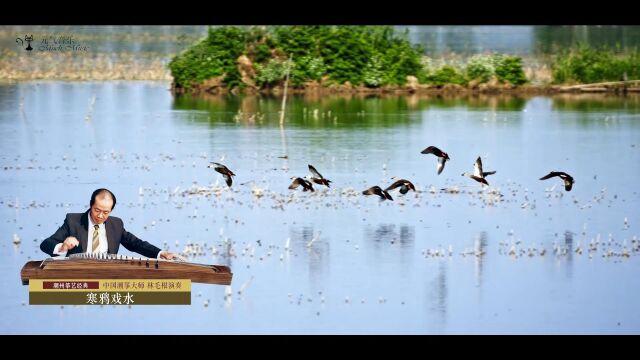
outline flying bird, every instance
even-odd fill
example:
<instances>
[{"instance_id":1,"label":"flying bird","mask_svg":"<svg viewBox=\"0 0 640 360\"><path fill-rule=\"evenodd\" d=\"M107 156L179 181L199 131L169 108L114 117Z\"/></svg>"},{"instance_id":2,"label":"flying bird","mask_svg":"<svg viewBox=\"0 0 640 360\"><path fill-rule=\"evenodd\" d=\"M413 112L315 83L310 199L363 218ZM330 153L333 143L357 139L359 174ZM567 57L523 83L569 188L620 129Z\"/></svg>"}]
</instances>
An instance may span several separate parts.
<instances>
[{"instance_id":1,"label":"flying bird","mask_svg":"<svg viewBox=\"0 0 640 360\"><path fill-rule=\"evenodd\" d=\"M442 172L445 166L446 161L450 160L450 159L447 153L434 146L430 146L421 151L422 154L434 154L438 159L437 170L438 176Z\"/></svg>"},{"instance_id":2,"label":"flying bird","mask_svg":"<svg viewBox=\"0 0 640 360\"><path fill-rule=\"evenodd\" d=\"M497 172L495 171L484 172L483 170L481 157L479 156L474 164L474 175L476 176L483 177L483 178L489 175L493 175Z\"/></svg>"},{"instance_id":3,"label":"flying bird","mask_svg":"<svg viewBox=\"0 0 640 360\"><path fill-rule=\"evenodd\" d=\"M374 186L362 192L363 195L377 195L381 197L380 201L387 200L387 199L393 201L393 199L390 195L386 190L381 190L383 189L378 186Z\"/></svg>"},{"instance_id":4,"label":"flying bird","mask_svg":"<svg viewBox=\"0 0 640 360\"><path fill-rule=\"evenodd\" d=\"M310 171L313 175L313 177L311 177L311 181L315 183L320 185L324 185L328 187L330 187L329 183L333 182L329 180L324 178L313 166L309 164L308 167Z\"/></svg>"},{"instance_id":5,"label":"flying bird","mask_svg":"<svg viewBox=\"0 0 640 360\"><path fill-rule=\"evenodd\" d=\"M463 173L462 176L467 176L480 183L488 186L489 185L485 178L485 176L491 175L496 173L496 171L487 172L483 172L481 157L479 156L474 164L474 173L470 174L466 172Z\"/></svg>"},{"instance_id":6,"label":"flying bird","mask_svg":"<svg viewBox=\"0 0 640 360\"><path fill-rule=\"evenodd\" d=\"M311 182L300 177L292 177L293 182L289 185L288 189L292 190L297 188L298 186L302 186L303 188L303 192L308 191L314 192L314 190Z\"/></svg>"},{"instance_id":7,"label":"flying bird","mask_svg":"<svg viewBox=\"0 0 640 360\"><path fill-rule=\"evenodd\" d=\"M410 181L403 179L399 179L392 184L383 191L389 191L394 189L400 187L400 193L404 195L405 194L410 190L416 191L415 187Z\"/></svg>"},{"instance_id":8,"label":"flying bird","mask_svg":"<svg viewBox=\"0 0 640 360\"><path fill-rule=\"evenodd\" d=\"M214 170L222 174L225 180L226 183L230 188L232 184L232 176L236 175L229 169L224 165L215 162L211 162L208 166L208 168L214 168Z\"/></svg>"},{"instance_id":9,"label":"flying bird","mask_svg":"<svg viewBox=\"0 0 640 360\"><path fill-rule=\"evenodd\" d=\"M539 179L540 180L544 180L557 176L561 178L564 182L565 190L570 192L574 183L575 182L573 177L566 173L565 172L551 171L550 173L546 175Z\"/></svg>"}]
</instances>

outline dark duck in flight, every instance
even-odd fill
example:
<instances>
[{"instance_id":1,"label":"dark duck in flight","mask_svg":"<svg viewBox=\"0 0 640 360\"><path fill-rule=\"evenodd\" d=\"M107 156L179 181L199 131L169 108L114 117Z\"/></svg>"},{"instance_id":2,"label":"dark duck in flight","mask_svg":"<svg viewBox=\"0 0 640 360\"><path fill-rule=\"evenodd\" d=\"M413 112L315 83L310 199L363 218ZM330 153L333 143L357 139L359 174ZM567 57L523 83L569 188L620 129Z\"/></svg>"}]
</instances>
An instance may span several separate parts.
<instances>
[{"instance_id":1,"label":"dark duck in flight","mask_svg":"<svg viewBox=\"0 0 640 360\"><path fill-rule=\"evenodd\" d=\"M479 156L476 161L474 165L474 173L470 174L466 172L461 175L463 176L467 176L480 183L488 186L489 185L485 178L486 176L491 175L496 173L496 171L485 172L483 171L481 157Z\"/></svg>"},{"instance_id":2,"label":"dark duck in flight","mask_svg":"<svg viewBox=\"0 0 640 360\"><path fill-rule=\"evenodd\" d=\"M420 152L423 154L434 154L438 159L437 170L438 176L442 172L445 166L446 161L450 160L450 159L447 153L434 146L430 146Z\"/></svg>"},{"instance_id":3,"label":"dark duck in flight","mask_svg":"<svg viewBox=\"0 0 640 360\"><path fill-rule=\"evenodd\" d=\"M300 177L292 177L293 182L289 185L288 189L294 190L295 189L299 186L303 186L303 192L308 191L314 192L314 190L311 182Z\"/></svg>"},{"instance_id":4,"label":"dark duck in flight","mask_svg":"<svg viewBox=\"0 0 640 360\"><path fill-rule=\"evenodd\" d=\"M323 177L313 166L309 164L308 167L310 171L313 175L314 176L310 178L312 182L313 182L320 185L324 185L328 187L330 187L329 183L333 182Z\"/></svg>"},{"instance_id":5,"label":"dark duck in flight","mask_svg":"<svg viewBox=\"0 0 640 360\"><path fill-rule=\"evenodd\" d=\"M214 168L214 170L222 174L225 180L226 183L230 188L232 184L232 176L236 175L229 169L224 165L215 162L211 162L208 166L208 168Z\"/></svg>"},{"instance_id":6,"label":"dark duck in flight","mask_svg":"<svg viewBox=\"0 0 640 360\"><path fill-rule=\"evenodd\" d=\"M389 191L397 188L400 187L400 193L404 195L405 194L410 190L416 191L415 187L410 181L403 179L399 179L392 184L383 191Z\"/></svg>"},{"instance_id":7,"label":"dark duck in flight","mask_svg":"<svg viewBox=\"0 0 640 360\"><path fill-rule=\"evenodd\" d=\"M386 190L384 190L378 186L374 186L362 192L363 195L376 195L380 196L380 201L389 200L393 201L393 199L390 195Z\"/></svg>"},{"instance_id":8,"label":"dark duck in flight","mask_svg":"<svg viewBox=\"0 0 640 360\"><path fill-rule=\"evenodd\" d=\"M550 173L546 175L539 179L540 180L545 180L554 177L558 176L559 177L564 181L565 190L570 192L574 183L575 182L573 177L566 173L565 172L551 171Z\"/></svg>"}]
</instances>

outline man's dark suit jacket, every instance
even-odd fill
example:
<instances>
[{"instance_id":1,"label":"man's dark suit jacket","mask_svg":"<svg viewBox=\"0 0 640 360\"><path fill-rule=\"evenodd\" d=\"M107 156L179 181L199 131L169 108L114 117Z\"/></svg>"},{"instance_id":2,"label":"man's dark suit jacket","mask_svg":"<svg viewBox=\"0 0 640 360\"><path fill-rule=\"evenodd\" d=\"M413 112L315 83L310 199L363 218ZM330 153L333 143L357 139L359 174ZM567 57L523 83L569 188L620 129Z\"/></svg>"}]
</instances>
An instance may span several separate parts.
<instances>
[{"instance_id":1,"label":"man's dark suit jacket","mask_svg":"<svg viewBox=\"0 0 640 360\"><path fill-rule=\"evenodd\" d=\"M72 236L76 237L79 241L79 245L68 251L67 256L73 254L87 252L88 240L88 211L81 213L71 213L67 214L63 224L52 236L44 240L40 245L40 249L51 256L58 256L53 254L54 249L57 244L63 242L67 237ZM121 219L116 217L110 216L105 223L109 254L117 254L120 244L129 250L150 258L156 258L161 249L147 242L140 239L125 230Z\"/></svg>"}]
</instances>

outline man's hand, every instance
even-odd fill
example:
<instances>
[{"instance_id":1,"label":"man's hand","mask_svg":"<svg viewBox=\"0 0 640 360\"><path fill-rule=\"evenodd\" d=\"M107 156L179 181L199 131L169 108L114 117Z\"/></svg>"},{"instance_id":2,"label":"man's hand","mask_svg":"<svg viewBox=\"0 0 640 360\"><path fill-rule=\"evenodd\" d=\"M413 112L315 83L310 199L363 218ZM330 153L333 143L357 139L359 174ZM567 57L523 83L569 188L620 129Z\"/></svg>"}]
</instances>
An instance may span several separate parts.
<instances>
[{"instance_id":1,"label":"man's hand","mask_svg":"<svg viewBox=\"0 0 640 360\"><path fill-rule=\"evenodd\" d=\"M71 236L65 239L61 246L59 250L61 252L65 252L70 250L79 245L79 241L75 237Z\"/></svg>"},{"instance_id":2,"label":"man's hand","mask_svg":"<svg viewBox=\"0 0 640 360\"><path fill-rule=\"evenodd\" d=\"M187 261L187 259L180 255L164 251L161 251L159 256L160 256L161 259L172 260Z\"/></svg>"}]
</instances>

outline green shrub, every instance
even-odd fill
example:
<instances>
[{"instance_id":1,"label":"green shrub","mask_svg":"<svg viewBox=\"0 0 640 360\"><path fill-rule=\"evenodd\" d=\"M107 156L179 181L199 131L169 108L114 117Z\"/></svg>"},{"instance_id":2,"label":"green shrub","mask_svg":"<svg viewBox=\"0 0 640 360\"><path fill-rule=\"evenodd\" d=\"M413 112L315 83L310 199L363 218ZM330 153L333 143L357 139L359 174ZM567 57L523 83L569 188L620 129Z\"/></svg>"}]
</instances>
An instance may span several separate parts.
<instances>
[{"instance_id":1,"label":"green shrub","mask_svg":"<svg viewBox=\"0 0 640 360\"><path fill-rule=\"evenodd\" d=\"M412 47L408 40L396 38L390 41L386 49L380 49L384 55L382 59L386 70L385 77L387 83L391 84L402 85L406 83L406 77L409 75L418 76L422 69L421 57L423 52L422 48L418 46Z\"/></svg>"},{"instance_id":2,"label":"green shrub","mask_svg":"<svg viewBox=\"0 0 640 360\"><path fill-rule=\"evenodd\" d=\"M256 46L254 55L253 60L257 63L262 63L268 60L271 56L271 52L267 44L265 43L261 43Z\"/></svg>"},{"instance_id":3,"label":"green shrub","mask_svg":"<svg viewBox=\"0 0 640 360\"><path fill-rule=\"evenodd\" d=\"M466 70L467 78L470 80L477 80L481 83L485 83L491 80L491 79L495 74L494 57L485 55L477 55L470 58L467 63Z\"/></svg>"},{"instance_id":4,"label":"green shrub","mask_svg":"<svg viewBox=\"0 0 640 360\"><path fill-rule=\"evenodd\" d=\"M210 28L208 32L208 37L172 59L169 65L176 86L189 88L195 83L199 83L210 78L226 74L223 80L227 86L232 87L240 85L240 75L236 63L237 58L244 53L245 45L245 32L237 27L221 27L216 29Z\"/></svg>"},{"instance_id":5,"label":"green shrub","mask_svg":"<svg viewBox=\"0 0 640 360\"><path fill-rule=\"evenodd\" d=\"M432 84L442 86L440 85L451 84L465 85L466 81L461 71L454 67L450 65L444 65L437 69L434 73L427 77L427 82Z\"/></svg>"},{"instance_id":6,"label":"green shrub","mask_svg":"<svg viewBox=\"0 0 640 360\"><path fill-rule=\"evenodd\" d=\"M429 82L429 78L433 73L434 72L431 58L427 56L423 56L420 61L420 65L421 65L420 69L416 75L418 79L419 83L427 83Z\"/></svg>"},{"instance_id":7,"label":"green shrub","mask_svg":"<svg viewBox=\"0 0 640 360\"><path fill-rule=\"evenodd\" d=\"M611 81L619 81L623 79L625 72L628 79L636 79L640 78L640 54L637 49L628 50L624 52L615 51L607 47L595 48L582 44L578 44L578 46L564 51L553 61L552 66L553 83L593 83Z\"/></svg>"},{"instance_id":8,"label":"green shrub","mask_svg":"<svg viewBox=\"0 0 640 360\"><path fill-rule=\"evenodd\" d=\"M287 60L275 59L271 59L265 66L258 64L255 65L257 71L256 78L256 84L259 86L272 86L276 84L285 80L289 65L291 65L291 70L288 71L292 71L295 65L291 62Z\"/></svg>"},{"instance_id":9,"label":"green shrub","mask_svg":"<svg viewBox=\"0 0 640 360\"><path fill-rule=\"evenodd\" d=\"M514 85L521 85L527 82L527 79L522 66L522 59L516 56L498 55L494 57L495 74L499 81L503 82L507 81Z\"/></svg>"},{"instance_id":10,"label":"green shrub","mask_svg":"<svg viewBox=\"0 0 640 360\"><path fill-rule=\"evenodd\" d=\"M347 81L355 85L380 86L387 84L405 84L408 74L424 79L424 70L421 61L423 50L418 46L412 46L408 39L408 33L396 34L391 26L285 26L240 28L226 26L209 30L208 37L171 60L170 67L176 86L188 87L213 77L225 74L224 82L228 87L242 86L236 61L241 54L248 55L259 75L255 82L261 86L271 86L282 79L280 69L282 59L291 58L293 62L291 77L292 82L296 87L310 80L319 80L325 75L329 76L330 81L341 84Z\"/></svg>"},{"instance_id":11,"label":"green shrub","mask_svg":"<svg viewBox=\"0 0 640 360\"><path fill-rule=\"evenodd\" d=\"M320 81L323 75L326 73L327 69L322 58L319 57L304 56L296 60L295 58L293 61L294 65L291 74L291 81L294 86L299 86L310 80Z\"/></svg>"},{"instance_id":12,"label":"green shrub","mask_svg":"<svg viewBox=\"0 0 640 360\"><path fill-rule=\"evenodd\" d=\"M375 55L369 61L366 66L363 74L364 84L369 87L378 87L384 84L385 78L384 80L383 64L382 60L380 56Z\"/></svg>"}]
</instances>

